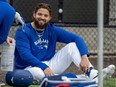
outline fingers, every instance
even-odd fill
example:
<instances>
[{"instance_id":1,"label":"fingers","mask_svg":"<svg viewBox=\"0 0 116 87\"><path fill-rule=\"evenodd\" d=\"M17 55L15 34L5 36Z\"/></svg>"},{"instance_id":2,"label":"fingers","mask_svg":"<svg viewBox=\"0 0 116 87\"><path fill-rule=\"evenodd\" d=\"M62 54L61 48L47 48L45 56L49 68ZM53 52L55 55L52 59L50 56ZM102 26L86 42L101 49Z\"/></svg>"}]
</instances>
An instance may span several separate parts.
<instances>
[{"instance_id":1,"label":"fingers","mask_svg":"<svg viewBox=\"0 0 116 87\"><path fill-rule=\"evenodd\" d=\"M88 67L87 71L89 72L90 71L90 67Z\"/></svg>"},{"instance_id":2,"label":"fingers","mask_svg":"<svg viewBox=\"0 0 116 87\"><path fill-rule=\"evenodd\" d=\"M87 71L87 67L83 67L81 68L83 72L86 72Z\"/></svg>"},{"instance_id":3,"label":"fingers","mask_svg":"<svg viewBox=\"0 0 116 87\"><path fill-rule=\"evenodd\" d=\"M83 65L82 67L81 65L81 69L85 74L85 72L90 71L90 67L89 66Z\"/></svg>"},{"instance_id":4,"label":"fingers","mask_svg":"<svg viewBox=\"0 0 116 87\"><path fill-rule=\"evenodd\" d=\"M11 43L15 43L15 40L13 38L9 37L8 37L6 41L9 46Z\"/></svg>"},{"instance_id":5,"label":"fingers","mask_svg":"<svg viewBox=\"0 0 116 87\"><path fill-rule=\"evenodd\" d=\"M45 75L48 76L53 76L54 74L51 70L50 72L46 72Z\"/></svg>"},{"instance_id":6,"label":"fingers","mask_svg":"<svg viewBox=\"0 0 116 87\"><path fill-rule=\"evenodd\" d=\"M53 76L55 74L53 73L47 73L46 76Z\"/></svg>"},{"instance_id":7,"label":"fingers","mask_svg":"<svg viewBox=\"0 0 116 87\"><path fill-rule=\"evenodd\" d=\"M82 71L86 72L90 70L90 66L89 68L90 63L86 55L85 55L81 57L83 58L82 59L80 63L80 68L81 66Z\"/></svg>"},{"instance_id":8,"label":"fingers","mask_svg":"<svg viewBox=\"0 0 116 87\"><path fill-rule=\"evenodd\" d=\"M46 68L44 71L45 75L48 76L53 76L54 74L54 73L50 68Z\"/></svg>"}]
</instances>

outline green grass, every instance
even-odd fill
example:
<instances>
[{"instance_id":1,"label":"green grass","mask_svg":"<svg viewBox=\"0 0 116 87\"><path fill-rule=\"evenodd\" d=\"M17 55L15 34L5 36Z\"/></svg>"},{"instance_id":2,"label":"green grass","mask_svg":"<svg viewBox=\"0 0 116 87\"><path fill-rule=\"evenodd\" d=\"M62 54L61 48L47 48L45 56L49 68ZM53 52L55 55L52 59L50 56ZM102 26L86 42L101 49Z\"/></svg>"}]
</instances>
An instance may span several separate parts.
<instances>
[{"instance_id":1,"label":"green grass","mask_svg":"<svg viewBox=\"0 0 116 87\"><path fill-rule=\"evenodd\" d=\"M116 87L116 78L110 78L110 79L104 82L104 87Z\"/></svg>"},{"instance_id":2,"label":"green grass","mask_svg":"<svg viewBox=\"0 0 116 87\"><path fill-rule=\"evenodd\" d=\"M37 85L30 85L32 86L28 86L31 87L40 87ZM11 86L2 86L5 87L13 87Z\"/></svg>"},{"instance_id":3,"label":"green grass","mask_svg":"<svg viewBox=\"0 0 116 87\"><path fill-rule=\"evenodd\" d=\"M116 87L116 78L110 78L110 79L104 82L104 86L102 87ZM30 85L32 86L28 86L31 87L40 87L37 85ZM7 87L12 87L10 86L4 86Z\"/></svg>"},{"instance_id":4,"label":"green grass","mask_svg":"<svg viewBox=\"0 0 116 87\"><path fill-rule=\"evenodd\" d=\"M37 85L30 85L32 86L28 86L31 87L40 87Z\"/></svg>"}]
</instances>

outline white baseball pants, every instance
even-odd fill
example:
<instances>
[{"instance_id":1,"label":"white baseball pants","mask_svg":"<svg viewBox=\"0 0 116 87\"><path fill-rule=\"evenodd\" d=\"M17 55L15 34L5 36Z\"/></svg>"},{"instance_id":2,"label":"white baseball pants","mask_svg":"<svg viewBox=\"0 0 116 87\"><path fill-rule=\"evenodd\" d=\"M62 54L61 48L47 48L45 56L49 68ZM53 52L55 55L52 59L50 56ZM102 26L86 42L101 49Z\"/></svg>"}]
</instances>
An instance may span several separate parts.
<instances>
[{"instance_id":1,"label":"white baseball pants","mask_svg":"<svg viewBox=\"0 0 116 87\"><path fill-rule=\"evenodd\" d=\"M81 60L81 56L79 51L75 43L74 42L67 44L67 45L57 52L51 60L47 61L43 61L43 63L47 64L54 72L54 73L59 74L63 73L70 65L72 62L78 67L79 67ZM32 74L35 80L40 80L40 82L45 75L42 69L37 67L33 67L29 66L30 67L25 68L25 70L29 70ZM90 67L92 67L92 65L90 62Z\"/></svg>"}]
</instances>

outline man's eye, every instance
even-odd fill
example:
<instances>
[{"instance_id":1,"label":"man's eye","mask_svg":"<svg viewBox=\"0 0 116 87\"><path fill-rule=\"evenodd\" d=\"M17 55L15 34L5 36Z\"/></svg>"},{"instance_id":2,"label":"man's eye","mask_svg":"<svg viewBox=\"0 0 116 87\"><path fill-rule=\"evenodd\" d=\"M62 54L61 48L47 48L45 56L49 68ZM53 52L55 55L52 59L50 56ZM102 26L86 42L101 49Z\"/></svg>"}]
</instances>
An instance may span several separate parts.
<instances>
[{"instance_id":1,"label":"man's eye","mask_svg":"<svg viewBox=\"0 0 116 87\"><path fill-rule=\"evenodd\" d=\"M48 17L48 15L43 15L46 17Z\"/></svg>"},{"instance_id":2,"label":"man's eye","mask_svg":"<svg viewBox=\"0 0 116 87\"><path fill-rule=\"evenodd\" d=\"M37 14L41 16L42 14L41 13Z\"/></svg>"}]
</instances>

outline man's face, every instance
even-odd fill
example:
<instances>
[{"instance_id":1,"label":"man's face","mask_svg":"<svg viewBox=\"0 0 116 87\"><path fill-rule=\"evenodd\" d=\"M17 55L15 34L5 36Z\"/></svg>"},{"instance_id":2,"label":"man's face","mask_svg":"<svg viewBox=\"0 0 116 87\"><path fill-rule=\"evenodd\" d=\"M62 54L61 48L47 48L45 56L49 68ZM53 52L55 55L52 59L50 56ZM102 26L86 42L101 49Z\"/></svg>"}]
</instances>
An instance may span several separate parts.
<instances>
[{"instance_id":1,"label":"man's face","mask_svg":"<svg viewBox=\"0 0 116 87\"><path fill-rule=\"evenodd\" d=\"M51 18L50 14L48 10L43 8L42 8L38 9L39 10L35 13L33 13L34 21L34 23L36 27L41 29L45 28L48 23L51 19Z\"/></svg>"}]
</instances>

